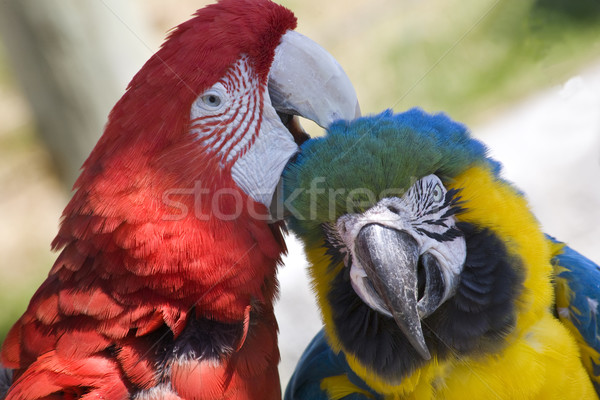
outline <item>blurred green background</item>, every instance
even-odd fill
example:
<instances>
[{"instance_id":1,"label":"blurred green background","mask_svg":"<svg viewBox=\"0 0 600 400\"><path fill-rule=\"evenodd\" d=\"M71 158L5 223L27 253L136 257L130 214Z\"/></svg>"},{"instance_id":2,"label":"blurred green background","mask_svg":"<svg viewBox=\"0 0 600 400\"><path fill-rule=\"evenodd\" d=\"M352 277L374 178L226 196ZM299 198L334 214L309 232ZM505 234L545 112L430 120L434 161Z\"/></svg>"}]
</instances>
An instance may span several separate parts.
<instances>
[{"instance_id":1,"label":"blurred green background","mask_svg":"<svg viewBox=\"0 0 600 400\"><path fill-rule=\"evenodd\" d=\"M600 56L600 2L596 0L483 1L428 0L424 1L397 1L349 2L342 8L339 4L311 5L303 1L291 1L286 4L299 15L300 29L317 39L336 55L355 83L364 111L373 112L390 106L400 110L418 105L430 110L444 110L454 117L469 124L490 116L501 107L535 89L557 84L583 64Z\"/></svg>"},{"instance_id":2,"label":"blurred green background","mask_svg":"<svg viewBox=\"0 0 600 400\"><path fill-rule=\"evenodd\" d=\"M397 112L418 105L431 112L442 110L470 126L491 120L514 102L537 90L561 84L584 66L600 60L600 1L596 0L421 0L376 0L372 1L340 0L290 0L280 2L295 12L299 21L298 30L318 42L338 59L354 83L365 115L393 107ZM57 230L60 212L68 200L71 178L59 167L60 161L39 140L39 124L14 75L21 67L6 45L0 48L0 255L0 339L25 309L29 299L46 275L56 255L49 252L49 244ZM130 35L130 41L146 59L157 49L164 32L184 19L207 2L183 0L174 2L132 0L126 17L115 11L108 0L84 0L98 3L114 21L113 26L124 28L122 35ZM111 94L101 112L105 114L119 97ZM77 19L80 7L62 10ZM102 132L100 125L92 134L92 144ZM148 29L143 33L132 28L140 24ZM38 0L62 7L56 0ZM2 33L4 42L11 33L4 29ZM125 83L134 73L127 70Z\"/></svg>"}]
</instances>

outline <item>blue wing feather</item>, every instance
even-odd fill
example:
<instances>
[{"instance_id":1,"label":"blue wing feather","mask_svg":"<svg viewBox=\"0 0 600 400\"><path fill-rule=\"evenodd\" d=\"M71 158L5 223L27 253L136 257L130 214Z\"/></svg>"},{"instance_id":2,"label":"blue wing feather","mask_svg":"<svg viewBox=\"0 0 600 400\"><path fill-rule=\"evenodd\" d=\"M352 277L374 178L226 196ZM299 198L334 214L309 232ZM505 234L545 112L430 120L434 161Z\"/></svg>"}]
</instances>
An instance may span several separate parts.
<instances>
[{"instance_id":1,"label":"blue wing feather","mask_svg":"<svg viewBox=\"0 0 600 400\"><path fill-rule=\"evenodd\" d=\"M372 391L363 381L354 374L347 363L343 354L335 354L327 342L324 331L322 329L313 339L301 357L286 389L285 393L284 400L302 400L306 399L317 400L331 400L328 394L321 386L323 379L336 376L345 375L352 384L363 393L352 393L342 398L346 400L383 400L381 396Z\"/></svg>"},{"instance_id":2,"label":"blue wing feather","mask_svg":"<svg viewBox=\"0 0 600 400\"><path fill-rule=\"evenodd\" d=\"M564 245L552 259L555 270L555 283L557 313L560 319L571 331L577 339L580 349L583 362L595 386L596 390L600 395L600 320L598 316L600 300L600 267L596 264L571 248ZM554 244L560 243L550 237Z\"/></svg>"}]
</instances>

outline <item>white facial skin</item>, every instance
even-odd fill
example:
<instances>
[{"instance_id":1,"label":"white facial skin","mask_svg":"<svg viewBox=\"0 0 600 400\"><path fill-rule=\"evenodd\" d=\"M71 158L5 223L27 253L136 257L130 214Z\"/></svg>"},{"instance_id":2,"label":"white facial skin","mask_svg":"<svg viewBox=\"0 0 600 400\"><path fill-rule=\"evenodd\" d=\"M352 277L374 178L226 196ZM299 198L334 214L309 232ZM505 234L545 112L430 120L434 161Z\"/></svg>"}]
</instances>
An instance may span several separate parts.
<instances>
[{"instance_id":1,"label":"white facial skin","mask_svg":"<svg viewBox=\"0 0 600 400\"><path fill-rule=\"evenodd\" d=\"M445 205L447 191L438 177L434 175L429 175L417 181L402 197L392 197L384 199L362 214L347 214L339 218L336 224L337 231L352 257L353 262L350 271L351 282L354 289L364 302L380 313L391 316L390 312L368 283L367 273L355 255L355 240L360 230L365 226L373 223L406 232L418 243L420 255L428 253L436 259L445 284L444 291L440 304L453 295L466 258L466 244L463 236L441 239L438 239L457 223L453 215L444 216L451 206ZM420 306L427 301L426 295L419 302ZM427 316L422 313L421 318ZM436 220L437 224L431 223Z\"/></svg>"},{"instance_id":2,"label":"white facial skin","mask_svg":"<svg viewBox=\"0 0 600 400\"><path fill-rule=\"evenodd\" d=\"M232 177L241 189L253 199L269 207L276 185L287 162L299 149L292 136L280 120L270 101L266 85L260 83L248 63L248 58L244 56L234 65L222 79L198 97L191 107L192 133L196 135L200 143L220 158L221 167L230 166Z\"/></svg>"},{"instance_id":3,"label":"white facial skin","mask_svg":"<svg viewBox=\"0 0 600 400\"><path fill-rule=\"evenodd\" d=\"M222 79L199 96L190 109L191 131L198 138L199 144L217 155L223 167L231 167L232 177L241 189L253 199L269 208L278 182L286 162L299 150L292 136L280 119L276 111L305 117L324 127L338 119L350 120L361 115L354 89L348 77L335 59L315 42L294 31L287 31L281 38L270 69L268 82L261 82L253 69L248 57L244 55L230 68Z\"/></svg>"}]
</instances>

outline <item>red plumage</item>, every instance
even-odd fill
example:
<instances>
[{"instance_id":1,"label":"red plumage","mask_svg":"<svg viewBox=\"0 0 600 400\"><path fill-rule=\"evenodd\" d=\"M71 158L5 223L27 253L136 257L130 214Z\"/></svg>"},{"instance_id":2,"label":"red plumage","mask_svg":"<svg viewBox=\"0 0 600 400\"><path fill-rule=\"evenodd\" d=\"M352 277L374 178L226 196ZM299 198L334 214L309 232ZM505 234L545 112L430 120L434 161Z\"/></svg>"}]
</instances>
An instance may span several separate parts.
<instances>
[{"instance_id":1,"label":"red plumage","mask_svg":"<svg viewBox=\"0 0 600 400\"><path fill-rule=\"evenodd\" d=\"M124 399L141 390L149 390L144 398L195 399L268 399L281 397L276 366L279 359L272 302L277 290L275 272L284 247L279 228L253 218L245 209L236 220L201 219L193 212L183 215L179 211L209 211L211 192L226 188L238 194L243 201L266 213L265 206L254 202L233 181L230 170L195 143L190 129L190 106L199 94L215 83L242 54L246 54L262 85L266 85L268 71L281 35L296 26L292 12L269 1L225 0L197 11L195 17L176 28L159 51L141 69L111 113L104 133L89 157L75 186L76 192L66 208L53 248L61 251L49 275L33 297L28 308L8 334L1 353L2 364L15 370L14 383L6 399ZM220 322L224 337L235 336L230 353L204 361L172 358L161 370L160 348L179 338L192 320ZM210 191L194 196L189 193L198 181ZM218 206L227 210L229 199L222 197ZM167 203L163 197L175 189L185 189L172 195Z\"/></svg>"}]
</instances>

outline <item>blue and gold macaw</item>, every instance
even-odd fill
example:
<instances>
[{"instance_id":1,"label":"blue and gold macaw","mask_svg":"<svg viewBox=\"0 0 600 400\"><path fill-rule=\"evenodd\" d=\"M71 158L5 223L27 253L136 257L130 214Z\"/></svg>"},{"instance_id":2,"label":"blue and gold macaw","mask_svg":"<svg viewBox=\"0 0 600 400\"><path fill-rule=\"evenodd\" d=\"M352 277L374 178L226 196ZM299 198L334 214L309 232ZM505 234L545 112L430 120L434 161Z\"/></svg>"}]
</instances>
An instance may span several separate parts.
<instances>
[{"instance_id":1,"label":"blue and gold macaw","mask_svg":"<svg viewBox=\"0 0 600 400\"><path fill-rule=\"evenodd\" d=\"M327 137L309 140L283 174L290 227L304 243L311 266L310 271L325 327L313 340L302 357L285 393L286 400L311 399L597 399L600 380L598 305L600 301L600 271L597 265L564 245L543 234L522 193L500 176L500 164L487 157L485 145L469 136L467 129L442 114L430 115L416 109L394 116L391 111L349 122L340 121L331 126Z\"/></svg>"}]
</instances>

